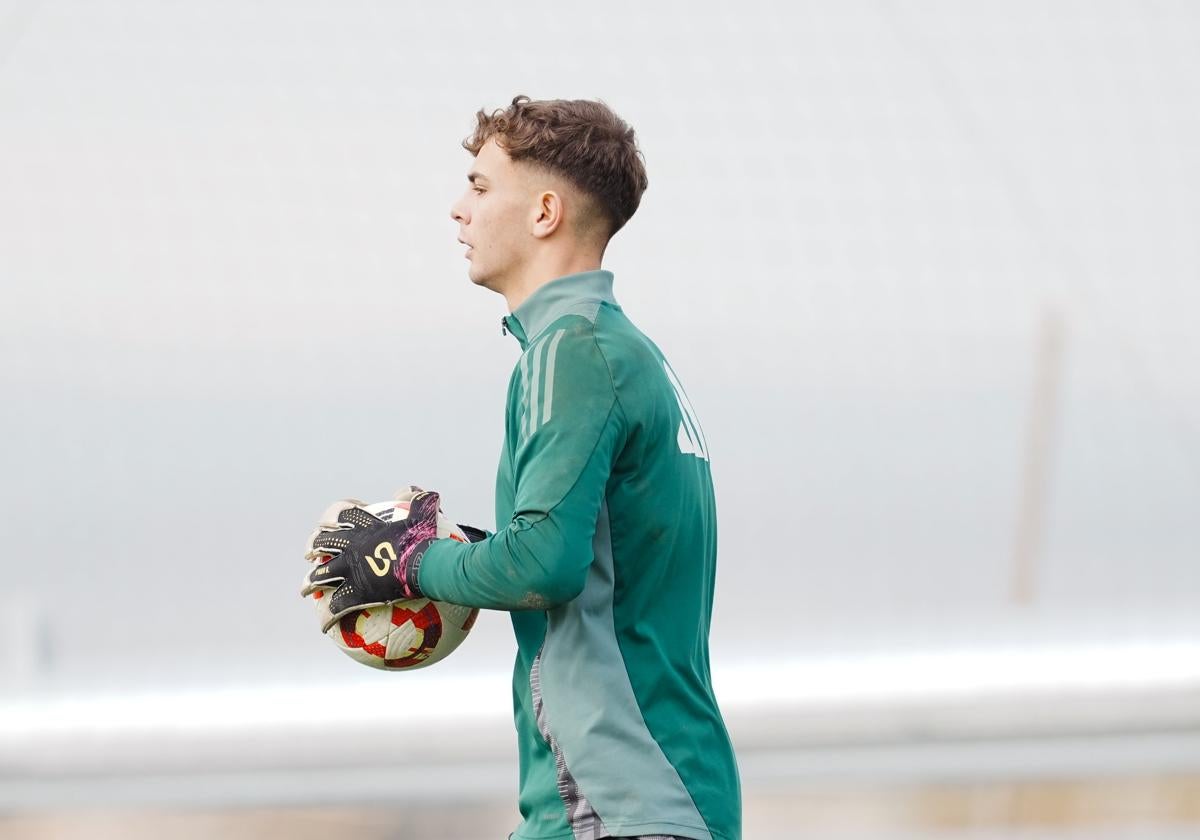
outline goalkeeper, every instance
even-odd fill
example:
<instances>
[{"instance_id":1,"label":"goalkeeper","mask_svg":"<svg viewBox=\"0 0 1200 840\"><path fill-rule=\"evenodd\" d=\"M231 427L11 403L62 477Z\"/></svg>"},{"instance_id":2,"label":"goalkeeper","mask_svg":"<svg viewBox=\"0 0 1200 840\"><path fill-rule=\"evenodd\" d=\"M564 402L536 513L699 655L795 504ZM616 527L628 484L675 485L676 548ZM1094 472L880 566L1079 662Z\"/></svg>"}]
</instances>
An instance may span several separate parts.
<instances>
[{"instance_id":1,"label":"goalkeeper","mask_svg":"<svg viewBox=\"0 0 1200 840\"><path fill-rule=\"evenodd\" d=\"M337 602L341 612L365 603L421 595L458 604L510 611L518 646L513 688L519 752L521 824L512 836L518 840L587 840L609 836L740 840L740 790L734 754L711 688L708 645L716 553L716 517L707 443L689 399L660 350L630 322L612 294L613 274L600 268L608 241L635 213L648 182L632 129L601 102L515 99L507 109L476 113L477 126L463 144L473 157L467 189L452 209L474 283L504 296L510 313L501 323L523 351L509 381L505 433L496 486L497 532L471 544L435 539L416 512L391 532L399 562L395 576L341 573L387 591L347 590ZM345 552L342 563L355 563L356 552Z\"/></svg>"}]
</instances>

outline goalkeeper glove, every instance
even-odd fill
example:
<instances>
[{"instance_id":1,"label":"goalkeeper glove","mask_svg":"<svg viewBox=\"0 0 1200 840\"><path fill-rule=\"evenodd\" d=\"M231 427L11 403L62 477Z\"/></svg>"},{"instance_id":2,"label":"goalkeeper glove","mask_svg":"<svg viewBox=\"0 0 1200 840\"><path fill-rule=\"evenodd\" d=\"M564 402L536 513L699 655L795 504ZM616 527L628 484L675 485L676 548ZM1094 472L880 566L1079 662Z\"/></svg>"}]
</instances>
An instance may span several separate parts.
<instances>
[{"instance_id":1,"label":"goalkeeper glove","mask_svg":"<svg viewBox=\"0 0 1200 840\"><path fill-rule=\"evenodd\" d=\"M301 595L307 596L319 588L334 588L329 601L331 618L323 629L327 629L342 616L354 610L422 596L418 581L419 566L425 551L437 536L437 522L440 498L437 492L420 492L412 497L407 518L386 522L353 504L347 504L337 515L338 530L322 530L312 538L309 555L332 555L328 562L318 563L306 576Z\"/></svg>"}]
</instances>

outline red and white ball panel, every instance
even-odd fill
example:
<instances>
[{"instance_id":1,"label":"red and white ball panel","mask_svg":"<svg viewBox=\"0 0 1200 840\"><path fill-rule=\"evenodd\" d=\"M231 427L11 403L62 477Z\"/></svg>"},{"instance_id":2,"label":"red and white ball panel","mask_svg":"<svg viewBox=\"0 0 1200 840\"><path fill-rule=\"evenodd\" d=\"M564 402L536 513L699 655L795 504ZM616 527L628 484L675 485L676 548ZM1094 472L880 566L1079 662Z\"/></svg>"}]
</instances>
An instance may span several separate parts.
<instances>
[{"instance_id":1,"label":"red and white ball panel","mask_svg":"<svg viewBox=\"0 0 1200 840\"><path fill-rule=\"evenodd\" d=\"M465 638L479 614L477 609L419 598L361 610L342 617L327 633L337 646L357 661L381 669L413 669L436 663L453 651Z\"/></svg>"}]
</instances>

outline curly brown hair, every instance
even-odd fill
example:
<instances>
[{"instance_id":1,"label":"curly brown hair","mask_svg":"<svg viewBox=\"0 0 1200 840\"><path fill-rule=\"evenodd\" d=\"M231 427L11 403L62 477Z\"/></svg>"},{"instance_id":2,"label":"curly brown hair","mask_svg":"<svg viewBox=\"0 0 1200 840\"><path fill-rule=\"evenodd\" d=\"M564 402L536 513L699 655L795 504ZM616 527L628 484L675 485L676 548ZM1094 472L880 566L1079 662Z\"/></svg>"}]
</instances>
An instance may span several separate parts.
<instances>
[{"instance_id":1,"label":"curly brown hair","mask_svg":"<svg viewBox=\"0 0 1200 840\"><path fill-rule=\"evenodd\" d=\"M476 114L477 124L472 134L463 141L463 147L475 156L489 139L494 138L512 160L540 166L565 178L595 202L597 210L607 224L607 238L611 238L635 213L648 183L642 154L637 147L634 130L602 102L586 100L531 100L528 96L518 95L507 108L488 113L481 109Z\"/></svg>"}]
</instances>

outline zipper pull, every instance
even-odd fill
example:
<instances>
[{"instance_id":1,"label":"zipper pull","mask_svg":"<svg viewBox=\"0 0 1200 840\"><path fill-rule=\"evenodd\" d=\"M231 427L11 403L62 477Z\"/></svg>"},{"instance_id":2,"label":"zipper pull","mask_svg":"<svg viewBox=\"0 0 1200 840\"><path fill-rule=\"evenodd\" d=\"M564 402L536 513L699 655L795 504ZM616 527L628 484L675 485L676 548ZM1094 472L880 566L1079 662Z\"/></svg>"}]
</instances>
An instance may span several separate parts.
<instances>
[{"instance_id":1,"label":"zipper pull","mask_svg":"<svg viewBox=\"0 0 1200 840\"><path fill-rule=\"evenodd\" d=\"M507 322L506 317L501 317L501 328L502 336L506 336L508 333Z\"/></svg>"}]
</instances>

